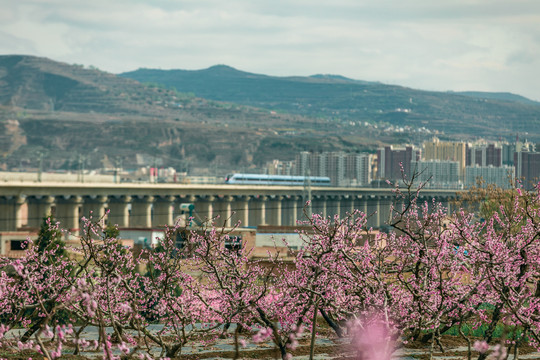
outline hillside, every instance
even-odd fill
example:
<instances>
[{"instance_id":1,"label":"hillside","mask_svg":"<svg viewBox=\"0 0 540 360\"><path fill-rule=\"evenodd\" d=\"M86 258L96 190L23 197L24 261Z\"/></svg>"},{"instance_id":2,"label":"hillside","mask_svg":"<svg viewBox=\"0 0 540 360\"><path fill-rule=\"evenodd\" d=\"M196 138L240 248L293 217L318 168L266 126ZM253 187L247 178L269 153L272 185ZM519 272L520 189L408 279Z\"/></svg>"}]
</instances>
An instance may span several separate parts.
<instances>
[{"instance_id":1,"label":"hillside","mask_svg":"<svg viewBox=\"0 0 540 360\"><path fill-rule=\"evenodd\" d=\"M497 95L505 100L487 99L483 93L459 94L435 93L349 79L336 75L279 78L242 72L226 66L219 66L199 71L181 71L139 70L140 81L77 65L71 65L33 56L11 55L0 57L0 170L38 169L41 154L44 159L44 169L66 169L111 167L118 165L130 169L146 166L172 167L198 174L224 174L231 171L258 171L265 162L275 159L292 160L299 151L373 151L382 144L419 143L435 135L444 138L484 136L514 138L516 131L534 141L540 140L539 132L540 106L508 94Z\"/></svg>"},{"instance_id":2,"label":"hillside","mask_svg":"<svg viewBox=\"0 0 540 360\"><path fill-rule=\"evenodd\" d=\"M70 65L43 58L28 56L13 55L9 56L0 56L0 105L24 109L54 112L94 112L108 114L135 114L153 115L162 113L159 106L168 101L173 101L175 92L162 90L155 91L132 80L123 78L95 69L89 69L76 65Z\"/></svg>"},{"instance_id":3,"label":"hillside","mask_svg":"<svg viewBox=\"0 0 540 360\"><path fill-rule=\"evenodd\" d=\"M501 94L473 92L457 93L424 91L372 82L358 81L335 75L317 75L309 77L275 77L243 72L224 65L219 65L207 69L194 71L141 69L119 75L145 83L161 84L168 88L173 88L181 92L189 92L204 98L230 102L319 118L334 118L346 121L365 121L403 126L425 127L445 132L449 135L496 138L500 137L513 138L516 133L528 133L531 139L540 140L540 103L512 94Z\"/></svg>"},{"instance_id":4,"label":"hillside","mask_svg":"<svg viewBox=\"0 0 540 360\"><path fill-rule=\"evenodd\" d=\"M519 95L514 94L505 92L487 92L467 91L462 92L457 92L457 94L483 99L493 99L505 101L519 102L524 104L535 105L540 105L540 103Z\"/></svg>"},{"instance_id":5,"label":"hillside","mask_svg":"<svg viewBox=\"0 0 540 360\"><path fill-rule=\"evenodd\" d=\"M84 163L85 168L111 167L118 163L128 169L148 165L170 166L180 169L189 169L201 174L213 172L221 173L253 169L275 158L292 159L298 151L306 150L319 151L343 150L358 151L373 148L380 142L417 141L419 134L389 134L373 127L361 127L331 120L276 113L248 106L210 100L152 85L147 85L97 70L36 57L15 55L0 57L0 169L37 169L40 153L44 154L44 169L76 169Z\"/></svg>"}]
</instances>

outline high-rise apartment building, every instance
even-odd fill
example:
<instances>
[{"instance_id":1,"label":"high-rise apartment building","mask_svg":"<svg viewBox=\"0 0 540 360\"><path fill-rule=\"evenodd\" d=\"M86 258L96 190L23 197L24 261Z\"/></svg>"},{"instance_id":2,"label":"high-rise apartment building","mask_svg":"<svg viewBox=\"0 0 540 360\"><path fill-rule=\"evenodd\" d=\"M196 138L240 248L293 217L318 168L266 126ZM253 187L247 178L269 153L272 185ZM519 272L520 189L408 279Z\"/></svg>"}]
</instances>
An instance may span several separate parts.
<instances>
[{"instance_id":1,"label":"high-rise apartment building","mask_svg":"<svg viewBox=\"0 0 540 360\"><path fill-rule=\"evenodd\" d=\"M345 153L341 152L330 152L321 154L321 157L325 157L326 172L326 176L330 177L332 185L337 186L345 186Z\"/></svg>"},{"instance_id":2,"label":"high-rise apartment building","mask_svg":"<svg viewBox=\"0 0 540 360\"><path fill-rule=\"evenodd\" d=\"M502 161L503 165L514 165L514 154L516 150L516 146L512 143L505 142L503 143L502 144Z\"/></svg>"},{"instance_id":3,"label":"high-rise apartment building","mask_svg":"<svg viewBox=\"0 0 540 360\"><path fill-rule=\"evenodd\" d=\"M429 142L424 142L422 156L423 161L432 160L457 161L459 164L460 177L463 177L465 172L466 160L466 143L462 142L453 142L441 141L437 138L433 138L433 140Z\"/></svg>"},{"instance_id":4,"label":"high-rise apartment building","mask_svg":"<svg viewBox=\"0 0 540 360\"><path fill-rule=\"evenodd\" d=\"M536 150L536 145L526 140L525 141L521 141L517 140L515 144L515 152L535 152Z\"/></svg>"},{"instance_id":5,"label":"high-rise apartment building","mask_svg":"<svg viewBox=\"0 0 540 360\"><path fill-rule=\"evenodd\" d=\"M372 179L371 173L371 169L373 156L370 154L353 154L346 154L345 159L345 181L350 183L346 185L362 186L366 186L370 184Z\"/></svg>"},{"instance_id":6,"label":"high-rise apartment building","mask_svg":"<svg viewBox=\"0 0 540 360\"><path fill-rule=\"evenodd\" d=\"M326 158L320 156L321 154L304 151L299 153L296 157L296 165L295 167L296 171L295 175L304 176L308 175L308 169L311 176L327 176Z\"/></svg>"},{"instance_id":7,"label":"high-rise apartment building","mask_svg":"<svg viewBox=\"0 0 540 360\"><path fill-rule=\"evenodd\" d=\"M540 179L540 152L518 151L514 152L515 175L517 180L521 180L524 187L528 189L532 188Z\"/></svg>"},{"instance_id":8,"label":"high-rise apartment building","mask_svg":"<svg viewBox=\"0 0 540 360\"><path fill-rule=\"evenodd\" d=\"M273 160L273 161L266 164L266 170L267 174L272 175L292 175L295 171L295 165L296 165L294 161L289 161Z\"/></svg>"},{"instance_id":9,"label":"high-rise apartment building","mask_svg":"<svg viewBox=\"0 0 540 360\"><path fill-rule=\"evenodd\" d=\"M426 187L443 188L457 188L460 183L460 165L458 161L442 160L423 160L419 161L411 161L411 167L417 171L417 179L422 182L427 182Z\"/></svg>"},{"instance_id":10,"label":"high-rise apartment building","mask_svg":"<svg viewBox=\"0 0 540 360\"><path fill-rule=\"evenodd\" d=\"M377 150L377 158L378 178L385 180L398 180L402 178L402 168L406 176L410 176L413 169L411 167L411 161L418 161L420 158L420 151L411 145L404 148L395 148L392 146L386 146Z\"/></svg>"},{"instance_id":11,"label":"high-rise apartment building","mask_svg":"<svg viewBox=\"0 0 540 360\"><path fill-rule=\"evenodd\" d=\"M506 189L511 187L514 182L515 176L515 170L513 166L504 165L499 167L489 166L481 166L476 165L474 166L466 166L465 187L476 186L480 179L486 184L494 184L498 187Z\"/></svg>"},{"instance_id":12,"label":"high-rise apartment building","mask_svg":"<svg viewBox=\"0 0 540 360\"><path fill-rule=\"evenodd\" d=\"M479 144L467 145L466 156L466 166L473 166L486 167L490 166L497 167L501 167L503 164L503 149L502 145L498 144L491 143L489 144Z\"/></svg>"},{"instance_id":13,"label":"high-rise apartment building","mask_svg":"<svg viewBox=\"0 0 540 360\"><path fill-rule=\"evenodd\" d=\"M319 153L301 152L296 156L295 175L306 176L308 168L311 176L328 176L331 180L332 185L337 186L362 186L369 185L371 178L371 162L372 156L369 154L359 154L339 152L329 152Z\"/></svg>"}]
</instances>

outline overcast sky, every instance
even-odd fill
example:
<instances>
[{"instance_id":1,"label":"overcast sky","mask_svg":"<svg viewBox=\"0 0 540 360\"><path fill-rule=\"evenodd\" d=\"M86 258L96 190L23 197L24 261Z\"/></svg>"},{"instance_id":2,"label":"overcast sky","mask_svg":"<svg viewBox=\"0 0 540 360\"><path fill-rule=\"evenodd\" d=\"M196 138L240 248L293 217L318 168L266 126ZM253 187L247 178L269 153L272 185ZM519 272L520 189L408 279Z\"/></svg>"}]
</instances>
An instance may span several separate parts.
<instances>
[{"instance_id":1,"label":"overcast sky","mask_svg":"<svg viewBox=\"0 0 540 360\"><path fill-rule=\"evenodd\" d=\"M540 101L540 0L232 0L0 0L0 54L25 54L41 56L73 64L91 65L112 73L134 70L141 67L168 69L202 69L217 64L226 64L245 71L279 76L323 74L339 74L355 79L377 81L428 90L450 90L509 91Z\"/></svg>"}]
</instances>

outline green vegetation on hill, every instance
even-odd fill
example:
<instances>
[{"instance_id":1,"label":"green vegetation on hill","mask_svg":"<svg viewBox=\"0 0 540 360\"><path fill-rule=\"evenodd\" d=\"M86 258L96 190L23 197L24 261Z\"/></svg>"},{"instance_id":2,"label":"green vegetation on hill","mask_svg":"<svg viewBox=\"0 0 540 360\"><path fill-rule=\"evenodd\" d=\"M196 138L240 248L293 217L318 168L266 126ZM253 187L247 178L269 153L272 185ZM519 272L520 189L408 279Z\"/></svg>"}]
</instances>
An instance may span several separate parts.
<instances>
[{"instance_id":1,"label":"green vegetation on hill","mask_svg":"<svg viewBox=\"0 0 540 360\"><path fill-rule=\"evenodd\" d=\"M316 75L309 77L274 77L243 72L221 64L201 71L141 69L119 75L143 82L159 83L182 92L192 92L203 98L231 102L314 117L338 118L344 121L357 120L387 123L398 126L410 125L443 131L450 135L465 135L483 137L511 137L518 133L528 133L531 138L540 138L540 104L517 95L473 92L453 93L422 91L403 87L372 82L358 81L335 75Z\"/></svg>"},{"instance_id":2,"label":"green vegetation on hill","mask_svg":"<svg viewBox=\"0 0 540 360\"><path fill-rule=\"evenodd\" d=\"M40 154L44 157L43 169L75 170L82 167L89 169L119 164L127 169L155 165L194 170L200 174L226 173L232 171L255 171L266 162L275 159L292 160L299 151L372 151L382 144L418 143L436 134L444 138L481 136L514 138L516 132L523 133L532 141L539 141L540 106L533 102L526 104L506 98L502 101L454 94L419 91L405 88L349 79L336 75L317 75L310 77L276 77L246 73L222 65L199 71L172 70L166 71L144 69L118 76L98 70L31 56L9 55L0 57L0 169L9 170L24 168L38 170Z\"/></svg>"},{"instance_id":3,"label":"green vegetation on hill","mask_svg":"<svg viewBox=\"0 0 540 360\"><path fill-rule=\"evenodd\" d=\"M181 92L158 83L143 84L94 69L60 63L48 59L26 56L0 56L0 169L38 168L40 153L44 155L43 169L76 170L82 166L89 169L118 164L129 169L151 165L170 166L180 169L198 169L199 173L223 173L240 169L249 170L275 158L292 159L300 150L338 149L359 150L377 145L376 140L391 141L392 137L385 134L374 135L376 129L366 130L329 119L280 114L248 106L199 98L188 92ZM348 141L342 141L341 137L347 135Z\"/></svg>"}]
</instances>

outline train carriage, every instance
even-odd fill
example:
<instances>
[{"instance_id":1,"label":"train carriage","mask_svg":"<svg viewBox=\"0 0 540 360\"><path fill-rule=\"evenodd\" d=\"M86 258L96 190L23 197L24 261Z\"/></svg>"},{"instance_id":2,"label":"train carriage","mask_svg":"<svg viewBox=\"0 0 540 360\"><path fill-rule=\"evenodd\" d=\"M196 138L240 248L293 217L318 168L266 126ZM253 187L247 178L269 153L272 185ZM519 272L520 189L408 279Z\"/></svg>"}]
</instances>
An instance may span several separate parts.
<instances>
[{"instance_id":1,"label":"train carriage","mask_svg":"<svg viewBox=\"0 0 540 360\"><path fill-rule=\"evenodd\" d=\"M225 184L252 185L272 185L295 186L303 186L307 181L307 177L303 176L274 175L256 174L248 174L237 173L233 174L228 174L225 179ZM331 186L330 177L324 177L312 176L308 178L312 186Z\"/></svg>"}]
</instances>

